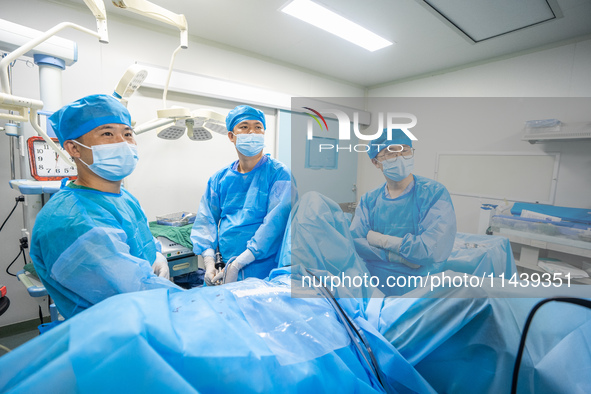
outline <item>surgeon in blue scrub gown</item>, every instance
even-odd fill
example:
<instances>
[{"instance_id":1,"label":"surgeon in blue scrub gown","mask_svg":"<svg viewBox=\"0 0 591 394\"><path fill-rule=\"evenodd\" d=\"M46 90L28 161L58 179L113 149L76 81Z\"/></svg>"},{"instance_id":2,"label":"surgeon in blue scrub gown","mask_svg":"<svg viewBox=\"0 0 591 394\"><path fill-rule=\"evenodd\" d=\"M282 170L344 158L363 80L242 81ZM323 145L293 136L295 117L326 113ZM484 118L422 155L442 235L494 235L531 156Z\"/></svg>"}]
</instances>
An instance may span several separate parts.
<instances>
[{"instance_id":1,"label":"surgeon in blue scrub gown","mask_svg":"<svg viewBox=\"0 0 591 394\"><path fill-rule=\"evenodd\" d=\"M234 144L238 155L238 160L214 174L208 181L207 188L201 200L198 212L191 234L194 253L203 257L206 270L205 281L207 285L234 282L248 277L265 278L277 264L276 257L281 245L290 213L292 193L290 172L285 165L263 153L266 124L263 111L241 104L229 112L226 121L229 140ZM231 264L226 266L222 273L215 269L215 257L216 249L220 251L224 261Z\"/></svg>"},{"instance_id":2,"label":"surgeon in blue scrub gown","mask_svg":"<svg viewBox=\"0 0 591 394\"><path fill-rule=\"evenodd\" d=\"M445 270L444 265L452 250L456 234L456 218L450 195L443 185L433 180L412 174L414 162L414 150L410 138L401 130L394 129L389 139L386 130L378 139L371 141L371 149L368 153L375 167L383 172L386 182L376 189L365 194L358 205L350 228L358 254L362 257L372 275L379 277L382 284L390 277L431 274ZM411 290L410 286L386 286L387 295L399 295Z\"/></svg>"},{"instance_id":3,"label":"surgeon in blue scrub gown","mask_svg":"<svg viewBox=\"0 0 591 394\"><path fill-rule=\"evenodd\" d=\"M90 95L65 106L49 117L49 123L55 132L61 144L73 159L77 167L78 177L74 182L63 182L60 190L54 195L38 214L32 233L30 254L37 273L61 314L68 318L111 296L122 293L161 288L181 290L169 280L169 271L166 259L159 251L159 245L149 231L147 218L135 197L121 186L122 180L134 170L138 159L137 148L131 127L129 112L117 99L104 95Z\"/></svg>"}]
</instances>

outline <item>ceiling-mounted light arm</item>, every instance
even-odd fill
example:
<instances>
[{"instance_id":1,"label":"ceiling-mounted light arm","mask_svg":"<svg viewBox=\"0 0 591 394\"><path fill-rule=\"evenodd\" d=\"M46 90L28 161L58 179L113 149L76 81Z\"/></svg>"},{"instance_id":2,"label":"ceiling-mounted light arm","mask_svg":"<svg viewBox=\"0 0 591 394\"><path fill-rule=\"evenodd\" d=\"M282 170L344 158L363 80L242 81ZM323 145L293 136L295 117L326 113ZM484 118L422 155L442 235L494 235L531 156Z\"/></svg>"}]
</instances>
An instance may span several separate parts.
<instances>
[{"instance_id":1,"label":"ceiling-mounted light arm","mask_svg":"<svg viewBox=\"0 0 591 394\"><path fill-rule=\"evenodd\" d=\"M95 16L97 23L97 31L100 36L99 41L103 43L108 43L108 39L107 22L105 6L103 0L84 0L85 3Z\"/></svg>"},{"instance_id":2,"label":"ceiling-mounted light arm","mask_svg":"<svg viewBox=\"0 0 591 394\"><path fill-rule=\"evenodd\" d=\"M176 119L166 118L158 118L144 123L133 129L134 133L137 135L141 134L145 132L169 125L175 123Z\"/></svg>"},{"instance_id":3,"label":"ceiling-mounted light arm","mask_svg":"<svg viewBox=\"0 0 591 394\"><path fill-rule=\"evenodd\" d=\"M10 88L8 72L8 68L11 63L40 44L57 34L60 31L66 28L72 28L94 36L102 40L105 38L99 33L69 22L64 22L55 26L38 37L31 40L27 43L10 53L0 61L0 79L2 92L6 94L10 94Z\"/></svg>"},{"instance_id":4,"label":"ceiling-mounted light arm","mask_svg":"<svg viewBox=\"0 0 591 394\"><path fill-rule=\"evenodd\" d=\"M19 113L17 114L10 114L4 113L0 114L0 118L18 122L27 122L29 118L28 112L28 108L41 109L43 108L43 101L1 93L0 94L0 108Z\"/></svg>"},{"instance_id":5,"label":"ceiling-mounted light arm","mask_svg":"<svg viewBox=\"0 0 591 394\"><path fill-rule=\"evenodd\" d=\"M177 27L180 31L180 35L181 47L184 49L188 48L188 25L185 16L182 14L176 14L168 10L146 0L112 0L112 3L119 8L127 9L133 12L162 22Z\"/></svg>"}]
</instances>

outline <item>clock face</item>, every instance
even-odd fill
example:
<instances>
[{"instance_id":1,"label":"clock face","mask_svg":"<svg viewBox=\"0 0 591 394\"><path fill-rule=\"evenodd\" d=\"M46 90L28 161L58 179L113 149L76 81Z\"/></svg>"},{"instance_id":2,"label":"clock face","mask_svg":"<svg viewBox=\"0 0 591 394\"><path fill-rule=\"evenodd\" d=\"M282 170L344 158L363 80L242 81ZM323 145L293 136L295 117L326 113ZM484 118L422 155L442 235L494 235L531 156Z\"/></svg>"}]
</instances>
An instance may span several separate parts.
<instances>
[{"instance_id":1,"label":"clock face","mask_svg":"<svg viewBox=\"0 0 591 394\"><path fill-rule=\"evenodd\" d=\"M77 175L77 170L75 166L70 166L40 137L32 137L27 140L29 151L29 156L31 168L31 175L37 180L43 181L58 180L65 178L75 179ZM55 142L59 144L58 140L52 138ZM66 152L63 148L62 151Z\"/></svg>"}]
</instances>

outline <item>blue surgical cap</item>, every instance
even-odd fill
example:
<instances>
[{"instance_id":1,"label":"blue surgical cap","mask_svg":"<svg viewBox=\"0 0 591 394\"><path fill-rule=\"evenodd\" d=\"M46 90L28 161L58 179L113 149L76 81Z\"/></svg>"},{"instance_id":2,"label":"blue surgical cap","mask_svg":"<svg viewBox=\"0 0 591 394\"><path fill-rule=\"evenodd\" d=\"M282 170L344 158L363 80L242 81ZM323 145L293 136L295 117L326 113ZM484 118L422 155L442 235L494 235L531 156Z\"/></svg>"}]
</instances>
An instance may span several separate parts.
<instances>
[{"instance_id":1,"label":"blue surgical cap","mask_svg":"<svg viewBox=\"0 0 591 394\"><path fill-rule=\"evenodd\" d=\"M103 125L113 123L126 125L131 127L131 117L127 108L120 103L117 99L111 96L98 94L87 96L64 106L48 118L49 124L53 129L62 147L63 147L64 141L78 138L96 128Z\"/></svg>"},{"instance_id":2,"label":"blue surgical cap","mask_svg":"<svg viewBox=\"0 0 591 394\"><path fill-rule=\"evenodd\" d=\"M252 107L245 105L241 105L236 107L230 111L226 118L226 127L228 131L232 131L235 126L239 123L246 120L255 120L259 121L263 124L263 128L266 129L266 125L264 113L261 111Z\"/></svg>"},{"instance_id":3,"label":"blue surgical cap","mask_svg":"<svg viewBox=\"0 0 591 394\"><path fill-rule=\"evenodd\" d=\"M384 129L380 137L375 139L370 142L370 149L368 150L368 154L371 159L375 158L381 150L391 145L403 144L412 147L412 141L402 130L398 129L393 129L391 139L387 139L387 129Z\"/></svg>"}]
</instances>

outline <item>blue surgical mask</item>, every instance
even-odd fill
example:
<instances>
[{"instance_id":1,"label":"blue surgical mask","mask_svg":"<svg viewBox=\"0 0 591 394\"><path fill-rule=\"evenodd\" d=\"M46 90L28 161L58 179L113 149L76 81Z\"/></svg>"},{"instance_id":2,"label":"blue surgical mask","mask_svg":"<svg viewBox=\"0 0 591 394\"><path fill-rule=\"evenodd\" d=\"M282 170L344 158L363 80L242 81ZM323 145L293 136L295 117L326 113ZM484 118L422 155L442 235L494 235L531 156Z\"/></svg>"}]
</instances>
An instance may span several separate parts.
<instances>
[{"instance_id":1,"label":"blue surgical mask","mask_svg":"<svg viewBox=\"0 0 591 394\"><path fill-rule=\"evenodd\" d=\"M414 157L409 159L405 159L401 157L398 157L393 159L389 159L382 162L382 166L384 175L388 178L394 181L400 181L404 179L410 175L413 169L414 165Z\"/></svg>"},{"instance_id":2,"label":"blue surgical mask","mask_svg":"<svg viewBox=\"0 0 591 394\"><path fill-rule=\"evenodd\" d=\"M264 141L264 134L235 134L236 138L236 147L239 152L248 157L254 156L261 152L265 146Z\"/></svg>"},{"instance_id":3,"label":"blue surgical mask","mask_svg":"<svg viewBox=\"0 0 591 394\"><path fill-rule=\"evenodd\" d=\"M93 172L100 177L110 181L119 181L131 174L134 170L139 159L136 145L125 142L95 145L91 147L82 144L74 140L73 141L86 148L92 150L93 156L93 164L89 165L80 159L80 161L88 167Z\"/></svg>"}]
</instances>

